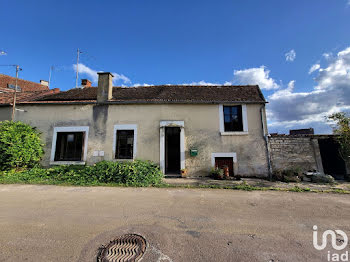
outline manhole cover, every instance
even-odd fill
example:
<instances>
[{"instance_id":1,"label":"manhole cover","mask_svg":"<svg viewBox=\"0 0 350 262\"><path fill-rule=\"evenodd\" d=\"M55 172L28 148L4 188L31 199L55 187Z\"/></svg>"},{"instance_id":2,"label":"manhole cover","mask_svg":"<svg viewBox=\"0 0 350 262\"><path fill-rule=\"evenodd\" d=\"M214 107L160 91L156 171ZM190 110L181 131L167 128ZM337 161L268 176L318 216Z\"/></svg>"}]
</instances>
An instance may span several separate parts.
<instances>
[{"instance_id":1,"label":"manhole cover","mask_svg":"<svg viewBox=\"0 0 350 262\"><path fill-rule=\"evenodd\" d=\"M117 262L121 261L126 262L135 262L139 261L142 257L146 249L146 241L142 236L134 234L126 234L115 239L111 241L108 245L101 248L97 260L99 262Z\"/></svg>"}]
</instances>

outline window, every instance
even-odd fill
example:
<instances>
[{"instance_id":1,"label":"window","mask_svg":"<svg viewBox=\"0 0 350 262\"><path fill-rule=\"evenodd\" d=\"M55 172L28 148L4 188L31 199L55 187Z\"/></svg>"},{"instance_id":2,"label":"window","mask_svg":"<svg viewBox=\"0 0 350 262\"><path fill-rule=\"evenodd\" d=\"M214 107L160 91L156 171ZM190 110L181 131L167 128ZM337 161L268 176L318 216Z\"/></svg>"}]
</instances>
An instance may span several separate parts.
<instances>
[{"instance_id":1,"label":"window","mask_svg":"<svg viewBox=\"0 0 350 262\"><path fill-rule=\"evenodd\" d=\"M82 161L83 157L84 134L84 132L58 132L57 135L56 144L55 161Z\"/></svg>"},{"instance_id":2,"label":"window","mask_svg":"<svg viewBox=\"0 0 350 262\"><path fill-rule=\"evenodd\" d=\"M116 159L133 159L133 154L134 134L134 130L117 130L117 136L116 155Z\"/></svg>"},{"instance_id":3,"label":"window","mask_svg":"<svg viewBox=\"0 0 350 262\"><path fill-rule=\"evenodd\" d=\"M137 147L136 149L137 143L137 125L131 124L123 124L119 125L115 125L114 128L114 153L115 159L135 159L136 155Z\"/></svg>"},{"instance_id":4,"label":"window","mask_svg":"<svg viewBox=\"0 0 350 262\"><path fill-rule=\"evenodd\" d=\"M72 126L70 127L55 127L53 134L51 154L50 161L51 164L84 164L86 160L87 154L87 147L89 126Z\"/></svg>"},{"instance_id":5,"label":"window","mask_svg":"<svg viewBox=\"0 0 350 262\"><path fill-rule=\"evenodd\" d=\"M242 106L240 105L236 106L225 106L223 107L224 119L224 131L226 132L239 131L243 131L242 111Z\"/></svg>"},{"instance_id":6,"label":"window","mask_svg":"<svg viewBox=\"0 0 350 262\"><path fill-rule=\"evenodd\" d=\"M16 85L11 84L7 84L7 86L8 88L16 90L18 92L19 90L19 92L22 91L21 87L17 85L17 89L16 89Z\"/></svg>"}]
</instances>

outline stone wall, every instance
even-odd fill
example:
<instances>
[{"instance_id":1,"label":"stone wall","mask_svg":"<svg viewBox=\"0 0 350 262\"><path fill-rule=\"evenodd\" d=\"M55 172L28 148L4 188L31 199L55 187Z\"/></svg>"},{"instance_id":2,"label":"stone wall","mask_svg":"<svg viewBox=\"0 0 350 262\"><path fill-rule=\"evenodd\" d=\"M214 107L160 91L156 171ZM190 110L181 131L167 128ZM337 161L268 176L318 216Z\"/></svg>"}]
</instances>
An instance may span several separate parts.
<instances>
[{"instance_id":1,"label":"stone wall","mask_svg":"<svg viewBox=\"0 0 350 262\"><path fill-rule=\"evenodd\" d=\"M269 145L271 160L272 170L274 171L282 169L296 168L300 168L304 171L315 170L323 173L322 162L317 138L310 136L300 136L280 135L276 135L269 138Z\"/></svg>"}]
</instances>

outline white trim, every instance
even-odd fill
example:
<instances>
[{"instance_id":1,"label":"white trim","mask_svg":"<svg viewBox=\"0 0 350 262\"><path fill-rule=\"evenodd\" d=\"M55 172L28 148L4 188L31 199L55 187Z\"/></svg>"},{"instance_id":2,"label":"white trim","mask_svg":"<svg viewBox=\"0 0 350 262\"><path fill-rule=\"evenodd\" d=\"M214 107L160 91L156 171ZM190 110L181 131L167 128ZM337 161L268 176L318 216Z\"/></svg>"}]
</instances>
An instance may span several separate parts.
<instances>
[{"instance_id":1,"label":"white trim","mask_svg":"<svg viewBox=\"0 0 350 262\"><path fill-rule=\"evenodd\" d=\"M212 167L215 167L215 158L218 157L231 157L233 158L233 162L236 163L237 163L237 156L236 152L231 152L227 153L211 153L211 163Z\"/></svg>"},{"instance_id":2,"label":"white trim","mask_svg":"<svg viewBox=\"0 0 350 262\"><path fill-rule=\"evenodd\" d=\"M133 151L133 158L131 159L135 159L137 155L137 124L116 124L118 125L114 125L113 144L113 159L115 159L115 157L117 136L117 130L133 130L134 132ZM129 160L127 159L116 159L117 160Z\"/></svg>"},{"instance_id":3,"label":"white trim","mask_svg":"<svg viewBox=\"0 0 350 262\"><path fill-rule=\"evenodd\" d=\"M163 173L165 173L165 127L180 127L180 167L181 169L185 169L185 136L184 125L184 121L160 121L160 168Z\"/></svg>"},{"instance_id":4,"label":"white trim","mask_svg":"<svg viewBox=\"0 0 350 262\"><path fill-rule=\"evenodd\" d=\"M248 125L247 112L247 108L246 104L242 104L242 115L243 127L243 131L247 133L248 133Z\"/></svg>"},{"instance_id":5,"label":"white trim","mask_svg":"<svg viewBox=\"0 0 350 262\"><path fill-rule=\"evenodd\" d=\"M84 161L50 161L50 165L84 165L87 163Z\"/></svg>"},{"instance_id":6,"label":"white trim","mask_svg":"<svg viewBox=\"0 0 350 262\"><path fill-rule=\"evenodd\" d=\"M227 153L212 153L211 156L211 166L214 167L215 167L215 158L218 157L232 157L234 165L233 166L233 172L235 176L236 174L237 176L238 172L237 155L236 152L231 152Z\"/></svg>"},{"instance_id":7,"label":"white trim","mask_svg":"<svg viewBox=\"0 0 350 262\"><path fill-rule=\"evenodd\" d=\"M223 106L221 103L219 106L219 121L220 129L220 133L224 133L225 132L224 129L224 119Z\"/></svg>"},{"instance_id":8,"label":"white trim","mask_svg":"<svg viewBox=\"0 0 350 262\"><path fill-rule=\"evenodd\" d=\"M241 105L242 107L242 117L243 127L243 131L233 131L225 132L224 127L224 119L223 104L220 104L219 107L219 124L220 134L223 135L248 135L248 125L247 108L246 104L225 104L225 106L230 106Z\"/></svg>"},{"instance_id":9,"label":"white trim","mask_svg":"<svg viewBox=\"0 0 350 262\"><path fill-rule=\"evenodd\" d=\"M160 129L160 168L163 173L165 173L165 129L166 128L162 127Z\"/></svg>"},{"instance_id":10,"label":"white trim","mask_svg":"<svg viewBox=\"0 0 350 262\"><path fill-rule=\"evenodd\" d=\"M184 127L184 121L160 121L160 127Z\"/></svg>"},{"instance_id":11,"label":"white trim","mask_svg":"<svg viewBox=\"0 0 350 262\"><path fill-rule=\"evenodd\" d=\"M185 169L185 132L183 126L180 130L180 169Z\"/></svg>"},{"instance_id":12,"label":"white trim","mask_svg":"<svg viewBox=\"0 0 350 262\"><path fill-rule=\"evenodd\" d=\"M242 131L238 131L236 132L221 132L219 133L223 136L241 135L247 135L250 133Z\"/></svg>"},{"instance_id":13,"label":"white trim","mask_svg":"<svg viewBox=\"0 0 350 262\"><path fill-rule=\"evenodd\" d=\"M63 164L61 165L76 164L85 164L87 156L88 139L89 127L87 126L68 126L66 127L54 127L52 142L51 153L50 160L50 164L52 165ZM83 157L82 161L56 161L54 160L55 156L57 135L58 132L85 132L84 143L84 150Z\"/></svg>"}]
</instances>

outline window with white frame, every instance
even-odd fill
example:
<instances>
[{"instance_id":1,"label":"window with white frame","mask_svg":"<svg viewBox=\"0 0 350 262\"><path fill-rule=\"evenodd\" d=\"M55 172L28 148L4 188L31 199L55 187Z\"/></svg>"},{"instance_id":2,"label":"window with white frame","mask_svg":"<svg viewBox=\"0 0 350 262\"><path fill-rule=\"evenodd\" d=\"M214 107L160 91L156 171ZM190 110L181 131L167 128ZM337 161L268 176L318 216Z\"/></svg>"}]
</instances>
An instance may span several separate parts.
<instances>
[{"instance_id":1,"label":"window with white frame","mask_svg":"<svg viewBox=\"0 0 350 262\"><path fill-rule=\"evenodd\" d=\"M247 111L246 106L247 105L244 104L240 105L221 105L219 106L220 128L220 132L223 134L247 134L248 130L247 115Z\"/></svg>"},{"instance_id":2,"label":"window with white frame","mask_svg":"<svg viewBox=\"0 0 350 262\"><path fill-rule=\"evenodd\" d=\"M124 125L115 125L114 128L114 155L115 159L135 159L137 147L136 148L137 136L137 125L134 125L126 124Z\"/></svg>"},{"instance_id":3,"label":"window with white frame","mask_svg":"<svg viewBox=\"0 0 350 262\"><path fill-rule=\"evenodd\" d=\"M71 127L55 127L52 141L51 162L59 163L82 162L86 160L88 133L89 127L85 126L75 126Z\"/></svg>"}]
</instances>

